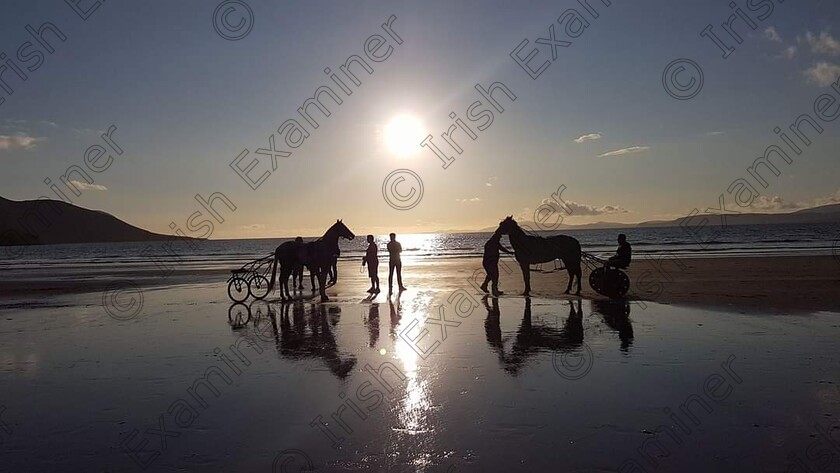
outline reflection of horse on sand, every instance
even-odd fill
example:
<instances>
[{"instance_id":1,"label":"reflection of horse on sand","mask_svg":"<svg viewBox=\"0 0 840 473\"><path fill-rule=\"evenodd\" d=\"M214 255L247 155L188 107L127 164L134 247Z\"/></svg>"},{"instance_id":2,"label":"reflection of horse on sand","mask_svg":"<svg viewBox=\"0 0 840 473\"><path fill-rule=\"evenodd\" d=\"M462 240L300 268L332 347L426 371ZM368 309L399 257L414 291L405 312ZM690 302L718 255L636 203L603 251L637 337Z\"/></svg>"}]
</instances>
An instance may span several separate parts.
<instances>
[{"instance_id":1,"label":"reflection of horse on sand","mask_svg":"<svg viewBox=\"0 0 840 473\"><path fill-rule=\"evenodd\" d=\"M309 270L318 280L320 296L322 302L330 300L326 294L326 278L338 251L338 238L345 238L351 240L355 238L355 234L338 219L324 234L320 239L305 243L298 243L291 241L283 243L276 248L268 292L273 289L276 280L278 263L281 267L279 276L281 301L292 300L289 290L288 281L294 270L302 265L306 266Z\"/></svg>"},{"instance_id":2,"label":"reflection of horse on sand","mask_svg":"<svg viewBox=\"0 0 840 473\"><path fill-rule=\"evenodd\" d=\"M583 345L584 338L582 320L581 301L577 300L577 308L573 301L569 301L570 314L561 328L550 327L540 323L533 323L531 313L531 298L526 298L523 318L517 331L512 348L506 351L500 325L500 313L498 305L498 299L492 297L492 305L488 304L488 298L484 297L483 302L488 313L485 323L486 339L492 350L498 354L499 360L505 370L512 375L516 376L527 363L529 359L540 352L574 352L579 350Z\"/></svg>"},{"instance_id":3,"label":"reflection of horse on sand","mask_svg":"<svg viewBox=\"0 0 840 473\"><path fill-rule=\"evenodd\" d=\"M282 305L278 323L278 317L274 311L268 312L278 352L282 357L297 360L312 358L321 359L330 371L338 378L345 379L353 370L357 362L356 358L351 355L342 360L335 336L331 329L339 322L341 307L327 307L317 304L311 304L308 316L304 302Z\"/></svg>"}]
</instances>

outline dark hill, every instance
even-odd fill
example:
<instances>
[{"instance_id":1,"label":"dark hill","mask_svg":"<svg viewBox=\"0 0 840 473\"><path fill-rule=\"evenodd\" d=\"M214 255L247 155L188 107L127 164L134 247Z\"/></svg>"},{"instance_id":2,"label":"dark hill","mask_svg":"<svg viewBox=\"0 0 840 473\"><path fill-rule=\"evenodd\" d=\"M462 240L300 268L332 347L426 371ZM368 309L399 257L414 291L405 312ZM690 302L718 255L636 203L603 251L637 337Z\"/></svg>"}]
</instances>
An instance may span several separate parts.
<instances>
[{"instance_id":1,"label":"dark hill","mask_svg":"<svg viewBox=\"0 0 840 473\"><path fill-rule=\"evenodd\" d=\"M23 201L13 201L0 197L0 246L7 245L112 242L168 240L172 236L153 233L131 225L105 212L86 209L60 201L43 199Z\"/></svg>"}]
</instances>

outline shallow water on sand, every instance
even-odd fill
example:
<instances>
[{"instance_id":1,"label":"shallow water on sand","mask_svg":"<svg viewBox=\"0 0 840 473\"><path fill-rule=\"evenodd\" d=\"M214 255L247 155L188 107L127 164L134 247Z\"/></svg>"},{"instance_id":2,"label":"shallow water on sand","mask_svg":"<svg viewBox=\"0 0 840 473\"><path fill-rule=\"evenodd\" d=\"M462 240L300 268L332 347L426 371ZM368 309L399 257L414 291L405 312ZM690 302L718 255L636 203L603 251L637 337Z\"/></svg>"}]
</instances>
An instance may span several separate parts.
<instances>
[{"instance_id":1,"label":"shallow water on sand","mask_svg":"<svg viewBox=\"0 0 840 473\"><path fill-rule=\"evenodd\" d=\"M367 302L338 286L331 302L319 305L305 299L292 304L269 302L230 306L219 283L161 288L144 292L143 312L129 321L114 320L102 310L100 294L66 295L34 309L0 311L0 378L3 388L0 457L1 471L139 471L144 463L149 471L304 471L311 466L316 471L719 471L786 471L795 460L824 467L827 456L809 460L804 451L822 438L819 428L840 441L840 376L835 357L840 350L840 319L837 314L762 317L656 305L509 297L485 300L465 292L419 289ZM833 453L830 471L840 468L840 443L824 439L819 449Z\"/></svg>"}]
</instances>

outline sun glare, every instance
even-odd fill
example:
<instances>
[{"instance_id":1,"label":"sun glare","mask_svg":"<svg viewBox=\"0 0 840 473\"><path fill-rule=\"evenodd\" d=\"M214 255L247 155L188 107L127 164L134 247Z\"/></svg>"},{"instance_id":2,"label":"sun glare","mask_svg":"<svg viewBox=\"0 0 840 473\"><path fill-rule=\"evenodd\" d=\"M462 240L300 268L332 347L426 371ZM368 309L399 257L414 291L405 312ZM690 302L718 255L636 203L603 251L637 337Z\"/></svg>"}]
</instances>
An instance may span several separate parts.
<instances>
[{"instance_id":1,"label":"sun glare","mask_svg":"<svg viewBox=\"0 0 840 473\"><path fill-rule=\"evenodd\" d=\"M424 137L424 129L421 123L417 118L410 115L401 115L392 119L386 126L384 130L385 147L392 153L399 156L408 156L417 153L420 149L420 143Z\"/></svg>"}]
</instances>

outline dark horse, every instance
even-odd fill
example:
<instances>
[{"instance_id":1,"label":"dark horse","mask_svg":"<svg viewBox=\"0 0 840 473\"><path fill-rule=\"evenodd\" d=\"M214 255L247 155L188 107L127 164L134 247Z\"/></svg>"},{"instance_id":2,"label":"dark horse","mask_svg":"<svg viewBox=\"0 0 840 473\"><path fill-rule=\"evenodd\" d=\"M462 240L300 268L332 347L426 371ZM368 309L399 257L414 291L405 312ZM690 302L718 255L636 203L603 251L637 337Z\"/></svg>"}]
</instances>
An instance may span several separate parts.
<instances>
[{"instance_id":1,"label":"dark horse","mask_svg":"<svg viewBox=\"0 0 840 473\"><path fill-rule=\"evenodd\" d=\"M280 272L279 279L282 284L280 288L281 300L292 299L288 286L288 280L294 268L304 265L308 268L311 274L317 277L319 284L320 297L322 302L329 301L325 291L327 274L337 252L339 236L351 240L356 236L343 224L340 219L325 232L322 237L314 241L306 243L286 242L278 246L275 251L275 255L269 287L269 292L273 289L277 272L277 265L280 264Z\"/></svg>"},{"instance_id":2,"label":"dark horse","mask_svg":"<svg viewBox=\"0 0 840 473\"><path fill-rule=\"evenodd\" d=\"M577 277L577 296L581 290L581 248L578 240L569 236L559 235L544 238L526 234L510 215L497 227L500 233L509 235L510 242L515 252L515 257L521 268L525 285L524 296L530 295L530 265L550 262L558 259L562 260L569 275L569 282L566 291L567 295L571 290L574 279Z\"/></svg>"}]
</instances>

